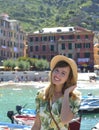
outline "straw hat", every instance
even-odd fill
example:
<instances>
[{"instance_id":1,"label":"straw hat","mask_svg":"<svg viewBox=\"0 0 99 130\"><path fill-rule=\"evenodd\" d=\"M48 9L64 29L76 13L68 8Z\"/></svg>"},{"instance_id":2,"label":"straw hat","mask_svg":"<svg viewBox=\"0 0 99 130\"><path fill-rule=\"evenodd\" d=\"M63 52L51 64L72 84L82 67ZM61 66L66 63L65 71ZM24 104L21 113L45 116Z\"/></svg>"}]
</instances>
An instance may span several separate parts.
<instances>
[{"instance_id":1,"label":"straw hat","mask_svg":"<svg viewBox=\"0 0 99 130\"><path fill-rule=\"evenodd\" d=\"M75 81L77 81L78 74L77 71L77 66L74 60L63 55L55 55L57 56L53 57L50 63L50 69L53 70L56 64L60 61L66 61L70 66L72 70Z\"/></svg>"}]
</instances>

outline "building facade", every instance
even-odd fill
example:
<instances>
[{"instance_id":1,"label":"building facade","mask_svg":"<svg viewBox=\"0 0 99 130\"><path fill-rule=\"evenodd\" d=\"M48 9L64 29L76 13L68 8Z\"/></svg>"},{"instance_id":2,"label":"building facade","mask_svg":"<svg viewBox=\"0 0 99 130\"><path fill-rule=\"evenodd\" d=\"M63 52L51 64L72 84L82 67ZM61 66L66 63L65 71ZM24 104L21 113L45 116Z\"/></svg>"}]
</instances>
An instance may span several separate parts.
<instances>
[{"instance_id":1,"label":"building facade","mask_svg":"<svg viewBox=\"0 0 99 130\"><path fill-rule=\"evenodd\" d=\"M94 65L99 65L99 43L96 43L94 46Z\"/></svg>"},{"instance_id":2,"label":"building facade","mask_svg":"<svg viewBox=\"0 0 99 130\"><path fill-rule=\"evenodd\" d=\"M11 59L9 58L15 59L21 56L24 56L24 52L25 38L24 40L25 34L20 27L20 23L16 20L10 20L8 15L6 14L4 14L0 16L0 62L4 60L5 59Z\"/></svg>"},{"instance_id":3,"label":"building facade","mask_svg":"<svg viewBox=\"0 0 99 130\"><path fill-rule=\"evenodd\" d=\"M41 30L37 31L32 34L28 34L28 56L33 58L37 58L42 59L40 58L47 59L49 62L52 58L52 57L58 54L61 54L66 56L75 60L78 66L81 70L82 71L93 71L94 60L93 49L93 43L94 33L90 30L85 29L80 27L58 27L54 28L45 28Z\"/></svg>"}]
</instances>

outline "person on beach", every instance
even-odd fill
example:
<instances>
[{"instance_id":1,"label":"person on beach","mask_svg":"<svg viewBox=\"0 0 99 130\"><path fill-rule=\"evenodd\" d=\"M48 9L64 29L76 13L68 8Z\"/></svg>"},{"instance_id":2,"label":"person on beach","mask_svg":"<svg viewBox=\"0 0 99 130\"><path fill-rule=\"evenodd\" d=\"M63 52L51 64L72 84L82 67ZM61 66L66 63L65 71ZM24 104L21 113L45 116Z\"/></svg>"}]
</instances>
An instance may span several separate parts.
<instances>
[{"instance_id":1,"label":"person on beach","mask_svg":"<svg viewBox=\"0 0 99 130\"><path fill-rule=\"evenodd\" d=\"M49 86L43 89L38 92L35 100L36 102L36 112L37 112L35 120L31 130L68 130L69 123L75 116L78 112L80 106L81 100L81 94L80 92L76 90L77 84L77 74L78 76L77 70L77 66L74 60L62 55L55 55L57 56L53 57L50 63L50 70L51 68L50 77L50 82Z\"/></svg>"}]
</instances>

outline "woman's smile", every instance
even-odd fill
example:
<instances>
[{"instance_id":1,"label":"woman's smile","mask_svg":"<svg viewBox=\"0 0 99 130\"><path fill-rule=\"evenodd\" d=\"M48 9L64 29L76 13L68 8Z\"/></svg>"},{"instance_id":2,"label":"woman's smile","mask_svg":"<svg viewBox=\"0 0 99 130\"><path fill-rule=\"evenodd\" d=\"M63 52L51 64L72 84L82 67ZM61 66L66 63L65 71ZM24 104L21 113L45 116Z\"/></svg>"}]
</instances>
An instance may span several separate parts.
<instances>
[{"instance_id":1,"label":"woman's smile","mask_svg":"<svg viewBox=\"0 0 99 130\"><path fill-rule=\"evenodd\" d=\"M57 81L60 81L60 79L56 76L53 78Z\"/></svg>"}]
</instances>

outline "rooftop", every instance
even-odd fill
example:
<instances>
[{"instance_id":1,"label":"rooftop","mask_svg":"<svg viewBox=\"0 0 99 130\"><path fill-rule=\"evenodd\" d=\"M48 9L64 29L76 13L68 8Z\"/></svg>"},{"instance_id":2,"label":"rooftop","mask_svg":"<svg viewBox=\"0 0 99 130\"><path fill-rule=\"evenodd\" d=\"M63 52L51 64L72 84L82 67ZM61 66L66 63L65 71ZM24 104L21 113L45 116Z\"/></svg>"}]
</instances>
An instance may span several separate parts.
<instances>
[{"instance_id":1,"label":"rooftop","mask_svg":"<svg viewBox=\"0 0 99 130\"><path fill-rule=\"evenodd\" d=\"M33 32L36 34L39 33L55 33L66 32L70 32L71 30L71 32L75 31L74 27L55 27L51 28L44 28L41 30Z\"/></svg>"}]
</instances>

